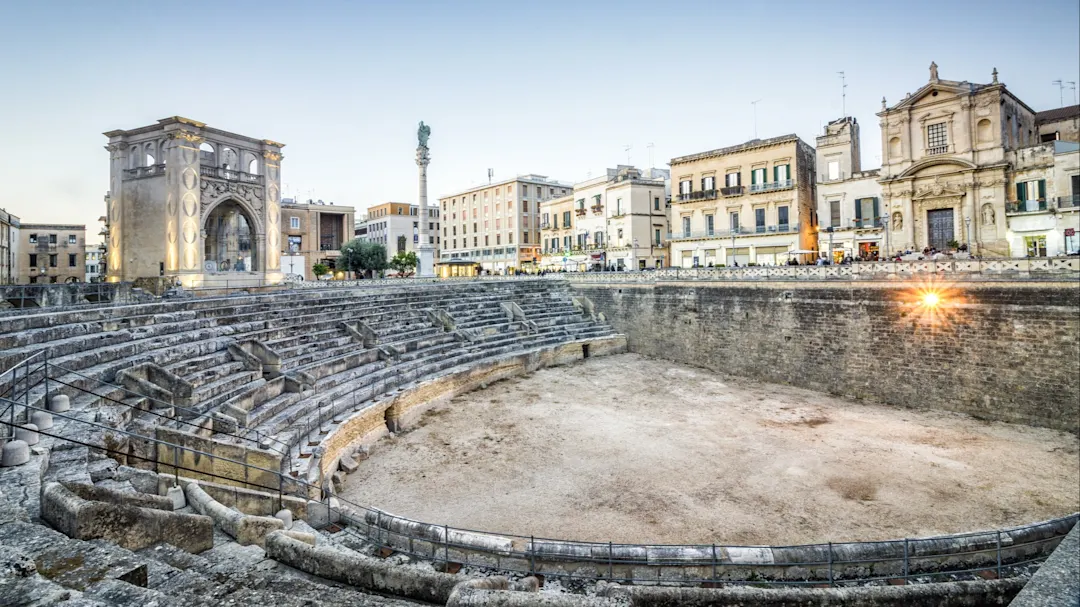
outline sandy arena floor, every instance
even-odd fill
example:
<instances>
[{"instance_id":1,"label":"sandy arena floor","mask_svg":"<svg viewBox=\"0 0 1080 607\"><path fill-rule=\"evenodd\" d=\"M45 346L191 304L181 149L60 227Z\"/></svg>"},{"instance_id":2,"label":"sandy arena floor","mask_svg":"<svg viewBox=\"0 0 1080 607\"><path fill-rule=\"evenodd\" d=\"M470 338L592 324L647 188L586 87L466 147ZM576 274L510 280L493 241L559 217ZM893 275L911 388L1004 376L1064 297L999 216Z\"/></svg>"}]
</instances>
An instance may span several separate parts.
<instances>
[{"instance_id":1,"label":"sandy arena floor","mask_svg":"<svg viewBox=\"0 0 1080 607\"><path fill-rule=\"evenodd\" d=\"M819 393L718 375L690 367L629 354L589 359L574 366L541 370L528 377L500 382L429 411L416 429L382 440L347 483L346 498L418 520L474 529L579 540L655 543L774 544L895 538L975 530L1033 522L1073 512L1080 508L1078 442L1074 436L1050 430L982 422L958 415L855 403Z\"/></svg>"}]
</instances>

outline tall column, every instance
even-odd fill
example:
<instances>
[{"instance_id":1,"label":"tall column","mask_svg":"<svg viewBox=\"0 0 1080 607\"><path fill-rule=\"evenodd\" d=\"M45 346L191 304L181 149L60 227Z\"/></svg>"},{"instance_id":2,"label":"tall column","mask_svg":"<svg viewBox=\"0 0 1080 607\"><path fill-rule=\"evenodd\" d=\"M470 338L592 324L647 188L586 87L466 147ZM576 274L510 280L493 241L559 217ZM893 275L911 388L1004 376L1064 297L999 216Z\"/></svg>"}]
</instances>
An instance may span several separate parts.
<instances>
[{"instance_id":1,"label":"tall column","mask_svg":"<svg viewBox=\"0 0 1080 607\"><path fill-rule=\"evenodd\" d=\"M427 199L427 167L430 162L429 150L426 145L421 144L417 149L416 160L419 172L418 178L419 182L418 200L419 208L419 242L417 248L419 261L417 271L417 277L434 277L434 246L429 241L429 232L428 228L429 218Z\"/></svg>"}]
</instances>

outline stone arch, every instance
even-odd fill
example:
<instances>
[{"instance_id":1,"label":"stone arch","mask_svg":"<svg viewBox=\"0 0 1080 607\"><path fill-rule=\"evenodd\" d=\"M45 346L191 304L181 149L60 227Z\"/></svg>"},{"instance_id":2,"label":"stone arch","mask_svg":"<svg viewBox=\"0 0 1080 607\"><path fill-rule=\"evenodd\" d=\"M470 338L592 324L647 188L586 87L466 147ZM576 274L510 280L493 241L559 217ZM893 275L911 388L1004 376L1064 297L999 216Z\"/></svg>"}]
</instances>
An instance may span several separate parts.
<instances>
[{"instance_id":1,"label":"stone arch","mask_svg":"<svg viewBox=\"0 0 1080 607\"><path fill-rule=\"evenodd\" d=\"M208 142L202 142L199 147L199 157L200 165L216 167L217 165L216 159L217 155L215 146Z\"/></svg>"},{"instance_id":2,"label":"stone arch","mask_svg":"<svg viewBox=\"0 0 1080 607\"><path fill-rule=\"evenodd\" d=\"M978 121L976 129L977 133L977 141L980 143L987 143L992 142L993 138L992 129L992 124L990 120L986 118L984 118Z\"/></svg>"},{"instance_id":3,"label":"stone arch","mask_svg":"<svg viewBox=\"0 0 1080 607\"><path fill-rule=\"evenodd\" d=\"M142 145L143 165L148 167L157 164L157 150L154 142L148 142Z\"/></svg>"},{"instance_id":4,"label":"stone arch","mask_svg":"<svg viewBox=\"0 0 1080 607\"><path fill-rule=\"evenodd\" d=\"M211 272L241 271L245 272L260 271L263 253L260 247L263 232L258 217L248 205L233 197L226 197L216 203L205 212L202 221L202 231L204 235L202 257L204 270Z\"/></svg>"},{"instance_id":5,"label":"stone arch","mask_svg":"<svg viewBox=\"0 0 1080 607\"><path fill-rule=\"evenodd\" d=\"M234 148L222 145L217 159L218 163L217 166L233 171L240 171L240 156L238 151Z\"/></svg>"},{"instance_id":6,"label":"stone arch","mask_svg":"<svg viewBox=\"0 0 1080 607\"><path fill-rule=\"evenodd\" d=\"M256 231L257 235L262 236L265 234L265 227L260 220L261 214L254 209L249 203L235 196L227 195L207 206L203 211L200 220L200 229L204 232L207 228L207 220L216 208L225 203L230 202L236 203L253 221L253 227Z\"/></svg>"},{"instance_id":7,"label":"stone arch","mask_svg":"<svg viewBox=\"0 0 1080 607\"><path fill-rule=\"evenodd\" d=\"M259 175L259 161L255 154L247 151L242 152L242 163L239 169L253 175Z\"/></svg>"},{"instance_id":8,"label":"stone arch","mask_svg":"<svg viewBox=\"0 0 1080 607\"><path fill-rule=\"evenodd\" d=\"M933 166L946 165L955 165L961 169L974 169L977 167L972 163L959 158L931 158L920 162L913 165L897 176L898 178L911 177L928 168Z\"/></svg>"},{"instance_id":9,"label":"stone arch","mask_svg":"<svg viewBox=\"0 0 1080 607\"><path fill-rule=\"evenodd\" d=\"M897 158L901 157L902 153L901 141L899 137L892 137L888 143L888 154L890 158Z\"/></svg>"}]
</instances>

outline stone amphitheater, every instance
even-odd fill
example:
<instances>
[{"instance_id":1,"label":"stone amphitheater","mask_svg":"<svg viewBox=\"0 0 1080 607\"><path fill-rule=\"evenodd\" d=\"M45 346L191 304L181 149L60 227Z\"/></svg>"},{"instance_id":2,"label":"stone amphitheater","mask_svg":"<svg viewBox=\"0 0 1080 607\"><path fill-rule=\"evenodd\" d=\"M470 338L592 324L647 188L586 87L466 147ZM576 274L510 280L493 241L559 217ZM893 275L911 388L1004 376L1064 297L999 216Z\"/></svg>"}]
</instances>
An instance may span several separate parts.
<instances>
[{"instance_id":1,"label":"stone amphitheater","mask_svg":"<svg viewBox=\"0 0 1080 607\"><path fill-rule=\"evenodd\" d=\"M1076 544L1076 514L1013 528L898 541L794 546L642 545L579 542L493 534L410 520L338 497L346 475L360 467L371 443L414 425L428 408L498 380L627 350L627 337L615 331L594 304L563 279L517 279L425 284L418 281L168 299L140 296L27 310L0 311L0 443L0 605L279 605L899 605L1004 605L1018 594L1041 564L1069 557L1054 548Z\"/></svg>"}]
</instances>

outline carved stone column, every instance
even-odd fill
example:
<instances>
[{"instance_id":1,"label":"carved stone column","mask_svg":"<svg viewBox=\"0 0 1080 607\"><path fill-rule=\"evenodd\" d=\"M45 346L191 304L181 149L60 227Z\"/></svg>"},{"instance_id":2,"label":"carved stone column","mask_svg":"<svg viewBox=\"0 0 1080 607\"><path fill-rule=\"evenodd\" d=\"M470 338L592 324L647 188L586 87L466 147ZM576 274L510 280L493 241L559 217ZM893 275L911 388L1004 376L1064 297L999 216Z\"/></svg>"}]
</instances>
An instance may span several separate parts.
<instances>
[{"instance_id":1,"label":"carved stone column","mask_svg":"<svg viewBox=\"0 0 1080 607\"><path fill-rule=\"evenodd\" d=\"M419 189L418 194L419 216L419 227L418 234L419 242L417 248L418 262L417 277L434 277L434 246L429 243L427 189L427 167L430 162L429 149L424 145L419 145L416 151L416 161L418 168Z\"/></svg>"}]
</instances>

